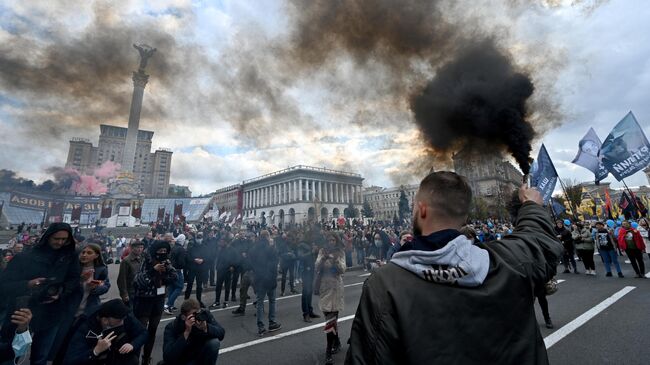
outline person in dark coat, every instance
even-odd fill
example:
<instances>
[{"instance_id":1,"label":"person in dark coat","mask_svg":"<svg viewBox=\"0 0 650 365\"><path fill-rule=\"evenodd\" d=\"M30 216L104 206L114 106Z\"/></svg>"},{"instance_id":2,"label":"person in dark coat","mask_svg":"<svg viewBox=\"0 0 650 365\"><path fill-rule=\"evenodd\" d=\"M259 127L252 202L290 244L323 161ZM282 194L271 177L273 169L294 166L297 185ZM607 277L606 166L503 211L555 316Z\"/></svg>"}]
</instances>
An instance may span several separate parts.
<instances>
[{"instance_id":1,"label":"person in dark coat","mask_svg":"<svg viewBox=\"0 0 650 365\"><path fill-rule=\"evenodd\" d=\"M302 274L302 292L301 303L304 322L312 322L312 318L318 318L321 316L314 313L312 304L313 294L313 287L315 266L315 261L319 252L319 248L315 242L306 242L303 233L297 233L297 239L299 243L297 249L298 260L300 260L303 269Z\"/></svg>"},{"instance_id":2,"label":"person in dark coat","mask_svg":"<svg viewBox=\"0 0 650 365\"><path fill-rule=\"evenodd\" d=\"M262 230L258 241L251 249L249 253L250 260L254 273L254 284L257 297L257 315L258 336L263 336L267 331L264 325L264 301L268 296L269 304L268 316L269 322L268 330L271 332L279 330L281 327L280 323L276 322L276 296L278 263L279 259L277 250L267 230Z\"/></svg>"},{"instance_id":3,"label":"person in dark coat","mask_svg":"<svg viewBox=\"0 0 650 365\"><path fill-rule=\"evenodd\" d=\"M239 307L231 313L236 316L241 316L245 315L246 303L249 298L248 293L249 288L251 287L254 280L254 275L250 261L249 254L252 242L252 238L246 237L240 233L235 236L235 240L233 243L233 247L239 258L239 270L241 273L240 300Z\"/></svg>"},{"instance_id":4,"label":"person in dark coat","mask_svg":"<svg viewBox=\"0 0 650 365\"><path fill-rule=\"evenodd\" d=\"M564 273L570 273L569 266L569 262L573 268L574 273L578 274L576 261L575 260L575 247L573 238L571 232L565 227L564 223L560 218L556 222L555 230L557 238L561 241L564 248L564 251L562 260L565 267Z\"/></svg>"},{"instance_id":5,"label":"person in dark coat","mask_svg":"<svg viewBox=\"0 0 650 365\"><path fill-rule=\"evenodd\" d=\"M134 308L134 315L148 329L148 339L143 349L142 361L142 365L149 365L154 344L157 330L164 308L165 290L166 286L172 285L177 279L176 269L171 265L171 261L169 260L170 244L166 241L157 240L152 243L141 267L134 280L134 284L136 300Z\"/></svg>"},{"instance_id":6,"label":"person in dark coat","mask_svg":"<svg viewBox=\"0 0 650 365\"><path fill-rule=\"evenodd\" d=\"M278 251L280 258L281 284L281 289L280 296L284 296L286 287L287 273L289 277L290 294L296 294L295 285L294 269L297 259L297 244L295 235L288 237L286 233L284 233L276 238Z\"/></svg>"},{"instance_id":7,"label":"person in dark coat","mask_svg":"<svg viewBox=\"0 0 650 365\"><path fill-rule=\"evenodd\" d=\"M18 298L28 297L29 307L33 313L31 328L33 332L33 341L31 349L30 362L37 365L44 365L48 361L48 356L53 349L57 332L61 324L65 319L66 308L71 304L72 296L80 288L80 267L78 257L75 251L75 244L72 234L72 228L67 223L51 223L38 242L29 253L19 253L9 263L6 270L0 275L0 293L8 299L7 313L13 313ZM3 323L7 324L10 320L8 315Z\"/></svg>"},{"instance_id":8,"label":"person in dark coat","mask_svg":"<svg viewBox=\"0 0 650 365\"><path fill-rule=\"evenodd\" d=\"M163 358L166 364L184 365L185 364L197 364L212 365L216 364L220 347L220 341L224 340L225 332L222 326L218 323L209 311L202 309L199 302L193 299L189 299L184 301L181 307L181 313L176 317L174 321L166 325L164 334L163 351Z\"/></svg>"},{"instance_id":9,"label":"person in dark coat","mask_svg":"<svg viewBox=\"0 0 650 365\"><path fill-rule=\"evenodd\" d=\"M232 298L230 297L231 291L231 278L238 260L237 254L230 244L233 238L232 234L229 233L221 237L223 238L219 242L216 265L217 279L215 291L215 300L211 307L212 308L216 308L220 306L221 291L223 287L225 292L224 295L223 308L227 307L229 298L234 299L235 303L237 298L234 298L234 292L232 292Z\"/></svg>"},{"instance_id":10,"label":"person in dark coat","mask_svg":"<svg viewBox=\"0 0 650 365\"><path fill-rule=\"evenodd\" d=\"M147 332L143 325L130 313L128 308L121 299L114 299L105 303L86 316L73 335L65 355L64 364L69 365L92 365L96 364L109 365L138 365L138 352L147 340Z\"/></svg>"},{"instance_id":11,"label":"person in dark coat","mask_svg":"<svg viewBox=\"0 0 650 365\"><path fill-rule=\"evenodd\" d=\"M188 251L187 264L188 262L188 273L187 286L185 292L185 298L186 300L190 298L194 281L196 281L196 297L200 304L204 307L202 300L202 296L203 286L208 277L209 272L210 252L209 246L204 242L203 233L199 232L196 238L192 240L191 245Z\"/></svg>"},{"instance_id":12,"label":"person in dark coat","mask_svg":"<svg viewBox=\"0 0 650 365\"><path fill-rule=\"evenodd\" d=\"M428 175L422 182L414 199L413 220L414 241L404 245L389 263L379 268L365 281L352 327L345 364L548 364L548 357L533 307L535 288L544 284L556 274L556 266L563 249L556 237L548 211L543 207L541 194L536 189L523 186L519 189L521 207L512 233L498 241L476 244L459 232L467 217L472 199L471 189L465 178L451 172L438 171Z\"/></svg>"}]
</instances>

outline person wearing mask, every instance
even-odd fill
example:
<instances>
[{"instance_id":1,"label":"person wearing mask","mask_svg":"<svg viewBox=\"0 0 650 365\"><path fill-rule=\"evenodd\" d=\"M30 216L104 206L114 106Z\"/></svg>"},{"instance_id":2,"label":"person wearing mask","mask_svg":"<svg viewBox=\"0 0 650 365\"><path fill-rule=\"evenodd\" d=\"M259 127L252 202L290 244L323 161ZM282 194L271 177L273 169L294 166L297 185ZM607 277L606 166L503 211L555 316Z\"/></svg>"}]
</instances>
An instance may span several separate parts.
<instances>
[{"instance_id":1,"label":"person wearing mask","mask_svg":"<svg viewBox=\"0 0 650 365\"><path fill-rule=\"evenodd\" d=\"M192 240L191 246L188 251L188 256L187 260L188 264L188 275L187 286L185 292L185 298L186 300L190 298L194 281L196 281L196 297L199 303L204 307L202 300L203 285L208 276L209 267L208 266L210 252L210 248L205 244L202 232L198 232L196 238Z\"/></svg>"},{"instance_id":2,"label":"person wearing mask","mask_svg":"<svg viewBox=\"0 0 650 365\"><path fill-rule=\"evenodd\" d=\"M644 240L645 250L648 255L649 259L650 257L650 227L647 219L645 218L641 218L638 223L638 230Z\"/></svg>"},{"instance_id":3,"label":"person wearing mask","mask_svg":"<svg viewBox=\"0 0 650 365\"><path fill-rule=\"evenodd\" d=\"M117 284L119 291L120 298L124 301L125 304L131 308L133 308L133 302L135 298L135 290L133 284L136 274L139 270L142 264L143 260L144 245L142 241L132 241L129 255L120 263L117 280Z\"/></svg>"},{"instance_id":4,"label":"person wearing mask","mask_svg":"<svg viewBox=\"0 0 650 365\"><path fill-rule=\"evenodd\" d=\"M548 211L542 206L543 200L538 190L523 185L519 190L519 207L514 232L497 241L475 244L458 231L467 220L472 200L472 192L466 178L449 171L435 171L423 179L414 198L413 219L414 240L394 255L391 261L366 279L352 326L345 364L432 364L443 363L472 364L548 364L548 358L533 306L535 287L543 285L554 276L562 246L557 240ZM399 335L404 329L408 329L408 336Z\"/></svg>"},{"instance_id":5,"label":"person wearing mask","mask_svg":"<svg viewBox=\"0 0 650 365\"><path fill-rule=\"evenodd\" d=\"M604 222L596 222L596 229L595 240L599 254L604 261L606 272L606 277L612 277L611 264L613 263L620 279L624 277L619 264L618 259L611 232L605 228Z\"/></svg>"},{"instance_id":6,"label":"person wearing mask","mask_svg":"<svg viewBox=\"0 0 650 365\"><path fill-rule=\"evenodd\" d=\"M236 316L244 316L247 300L248 298L249 300L248 291L252 284L254 279L254 275L248 254L250 250L252 239L247 237L238 232L233 243L233 247L239 256L239 267L241 272L240 301L239 307L231 313Z\"/></svg>"},{"instance_id":7,"label":"person wearing mask","mask_svg":"<svg viewBox=\"0 0 650 365\"><path fill-rule=\"evenodd\" d=\"M391 246L388 251L387 256L387 260L390 260L394 254L394 253L398 252L405 243L410 242L412 241L413 237L410 231L402 231L400 235L399 243L391 243Z\"/></svg>"},{"instance_id":8,"label":"person wearing mask","mask_svg":"<svg viewBox=\"0 0 650 365\"><path fill-rule=\"evenodd\" d=\"M315 289L320 297L319 306L325 317L326 321L324 331L326 334L327 345L326 350L326 364L333 364L332 354L339 353L341 346L338 329L338 313L344 309L344 297L343 274L346 269L344 246L338 235L332 233L327 236L327 242L324 248L319 251L315 264L316 276Z\"/></svg>"},{"instance_id":9,"label":"person wearing mask","mask_svg":"<svg viewBox=\"0 0 650 365\"><path fill-rule=\"evenodd\" d=\"M220 300L222 287L224 290L224 296L223 307L226 309L231 289L231 279L234 268L238 259L234 250L231 246L232 234L227 233L219 240L216 265L217 279L215 291L215 302L209 307L213 308L217 308L221 306Z\"/></svg>"},{"instance_id":10,"label":"person wearing mask","mask_svg":"<svg viewBox=\"0 0 650 365\"><path fill-rule=\"evenodd\" d=\"M199 302L193 299L187 299L182 303L180 313L173 322L167 324L164 331L163 356L165 363L179 365L192 365L196 364L211 365L216 364L220 347L220 341L224 340L225 332L222 326L218 323L209 311L202 309Z\"/></svg>"},{"instance_id":11,"label":"person wearing mask","mask_svg":"<svg viewBox=\"0 0 650 365\"><path fill-rule=\"evenodd\" d=\"M262 230L258 241L251 249L249 253L250 260L254 273L254 284L257 297L257 303L256 308L257 312L256 317L258 329L258 335L263 336L267 331L264 325L264 301L268 296L269 305L268 318L269 322L268 327L269 332L277 331L281 328L281 324L276 321L276 303L277 271L279 258L277 250L267 230Z\"/></svg>"},{"instance_id":12,"label":"person wearing mask","mask_svg":"<svg viewBox=\"0 0 650 365\"><path fill-rule=\"evenodd\" d=\"M297 254L303 268L302 275L302 286L301 303L304 321L309 323L315 318L320 318L320 315L315 314L312 307L315 261L318 255L319 249L315 242L306 242L303 233L297 233L297 239L299 243L297 249Z\"/></svg>"},{"instance_id":13,"label":"person wearing mask","mask_svg":"<svg viewBox=\"0 0 650 365\"><path fill-rule=\"evenodd\" d=\"M280 295L282 298L285 294L286 282L288 273L289 280L290 294L296 294L295 285L294 269L296 262L296 252L297 244L295 235L288 236L286 233L283 233L276 238L278 252L280 257L281 287Z\"/></svg>"},{"instance_id":14,"label":"person wearing mask","mask_svg":"<svg viewBox=\"0 0 650 365\"><path fill-rule=\"evenodd\" d=\"M13 251L9 249L7 249L2 251L2 255L0 263L0 273L4 271L14 255Z\"/></svg>"},{"instance_id":15,"label":"person wearing mask","mask_svg":"<svg viewBox=\"0 0 650 365\"><path fill-rule=\"evenodd\" d=\"M571 232L566 228L562 220L558 219L556 222L555 230L557 238L562 242L564 249L564 253L562 261L565 267L564 273L570 273L569 266L569 262L573 268L574 273L578 274L576 261L575 260L575 248L574 243Z\"/></svg>"},{"instance_id":16,"label":"person wearing mask","mask_svg":"<svg viewBox=\"0 0 650 365\"><path fill-rule=\"evenodd\" d=\"M10 317L10 321L8 325L4 325L0 330L0 364L7 365L20 364L24 356L27 352L32 341L31 335L29 331L29 324L32 318L32 313L30 309L26 308L19 308L14 311Z\"/></svg>"},{"instance_id":17,"label":"person wearing mask","mask_svg":"<svg viewBox=\"0 0 650 365\"><path fill-rule=\"evenodd\" d=\"M175 302L177 298L182 292L185 281L183 271L186 270L188 257L187 258L187 253L183 245L185 241L177 239L182 236L180 234L175 240L171 240L170 244L172 247L170 256L171 264L177 271L177 280L173 285L169 287L169 290L167 302L164 307L164 313L171 316L177 309L175 306Z\"/></svg>"},{"instance_id":18,"label":"person wearing mask","mask_svg":"<svg viewBox=\"0 0 650 365\"><path fill-rule=\"evenodd\" d=\"M629 259L636 274L636 278L645 278L645 267L642 254L645 250L645 244L640 232L632 227L630 222L626 220L623 222L618 234L618 244L620 249L625 251Z\"/></svg>"},{"instance_id":19,"label":"person wearing mask","mask_svg":"<svg viewBox=\"0 0 650 365\"><path fill-rule=\"evenodd\" d=\"M113 299L103 304L90 313L73 334L68 348L65 355L64 364L69 365L138 365L138 353L147 340L147 332L143 325L130 313L128 308L121 299Z\"/></svg>"},{"instance_id":20,"label":"person wearing mask","mask_svg":"<svg viewBox=\"0 0 650 365\"><path fill-rule=\"evenodd\" d=\"M156 336L157 328L161 318L164 308L165 292L165 287L171 285L177 281L177 270L170 264L169 255L171 248L169 242L157 240L153 242L143 263L134 280L134 284L136 301L134 307L134 314L139 321L147 328L148 334L148 338L143 350L142 361L142 365L149 365L151 360L151 355Z\"/></svg>"},{"instance_id":21,"label":"person wearing mask","mask_svg":"<svg viewBox=\"0 0 650 365\"><path fill-rule=\"evenodd\" d=\"M53 313L65 313L70 303L71 298L80 286L79 278L81 273L78 256L75 250L75 244L72 233L72 228L67 223L51 223L31 251L18 254L9 262L5 271L0 274L0 293L8 299L7 308L16 308L16 299L28 297L28 307L32 312L31 329L33 333L33 341L31 349L30 362L37 365L45 365L48 360L49 354L57 351L54 347L57 333L61 325L66 319L64 315L52 316ZM5 326L10 322L9 318L5 318Z\"/></svg>"},{"instance_id":22,"label":"person wearing mask","mask_svg":"<svg viewBox=\"0 0 650 365\"><path fill-rule=\"evenodd\" d=\"M583 222L577 222L572 233L572 237L575 243L575 247L578 255L582 261L585 268L585 273L588 275L596 275L594 259L594 241L591 232L590 227L586 226Z\"/></svg>"}]
</instances>

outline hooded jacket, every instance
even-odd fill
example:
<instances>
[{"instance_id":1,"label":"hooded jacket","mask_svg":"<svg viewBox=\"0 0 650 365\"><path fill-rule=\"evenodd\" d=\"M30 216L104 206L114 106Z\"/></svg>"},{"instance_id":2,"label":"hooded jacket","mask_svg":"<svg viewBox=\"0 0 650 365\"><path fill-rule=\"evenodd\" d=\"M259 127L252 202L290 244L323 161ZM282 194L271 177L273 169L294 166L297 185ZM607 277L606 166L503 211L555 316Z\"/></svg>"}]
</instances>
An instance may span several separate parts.
<instances>
[{"instance_id":1,"label":"hooded jacket","mask_svg":"<svg viewBox=\"0 0 650 365\"><path fill-rule=\"evenodd\" d=\"M161 248L166 248L170 253L170 244L165 241L157 240L152 243L139 271L136 275L134 281L135 297L146 297L151 298L160 296L165 297L165 292L159 293L158 289L164 286L170 285L176 282L177 278L176 270L171 264L168 259L170 255L167 255L167 264L167 269L163 272L156 271L154 267L157 263L161 263L156 257L156 252Z\"/></svg>"},{"instance_id":2,"label":"hooded jacket","mask_svg":"<svg viewBox=\"0 0 650 365\"><path fill-rule=\"evenodd\" d=\"M275 246L271 246L268 240L261 237L258 242L252 247L249 253L250 260L255 277L254 284L256 292L261 293L277 287L277 271L279 259L278 253Z\"/></svg>"},{"instance_id":3,"label":"hooded jacket","mask_svg":"<svg viewBox=\"0 0 650 365\"><path fill-rule=\"evenodd\" d=\"M514 232L499 240L476 245L456 231L446 230L425 237L419 236L393 256L391 263L380 268L366 280L352 327L346 364L545 364L549 361L533 308L535 288L543 285L554 275L558 258L562 253L562 246L556 238L552 223L543 207L531 202L521 205Z\"/></svg>"},{"instance_id":4,"label":"hooded jacket","mask_svg":"<svg viewBox=\"0 0 650 365\"><path fill-rule=\"evenodd\" d=\"M8 308L14 308L16 298L23 296L30 296L30 306L34 315L29 327L34 331L55 327L64 317L51 314L64 313L67 306L74 305L72 296L80 287L80 279L81 270L70 225L63 223L52 223L30 252L22 252L16 255L9 263L6 270L0 276L0 298L8 300ZM49 244L49 238L58 231L66 231L70 235L66 245L57 250L52 249ZM48 286L59 287L59 298L51 303L43 303L38 297L42 298L42 293ZM28 288L28 282L36 278L45 278L49 281L38 287Z\"/></svg>"}]
</instances>

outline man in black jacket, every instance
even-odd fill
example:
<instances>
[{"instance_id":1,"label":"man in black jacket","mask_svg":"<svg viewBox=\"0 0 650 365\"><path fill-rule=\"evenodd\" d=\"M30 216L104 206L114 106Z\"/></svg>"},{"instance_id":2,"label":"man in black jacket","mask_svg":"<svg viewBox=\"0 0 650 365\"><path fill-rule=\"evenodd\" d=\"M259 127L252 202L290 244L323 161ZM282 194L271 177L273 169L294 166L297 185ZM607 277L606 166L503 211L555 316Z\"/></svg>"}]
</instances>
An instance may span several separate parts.
<instances>
[{"instance_id":1,"label":"man in black jacket","mask_svg":"<svg viewBox=\"0 0 650 365\"><path fill-rule=\"evenodd\" d=\"M241 272L240 301L239 307L231 313L236 316L244 316L247 301L249 298L248 291L254 279L254 276L251 263L248 255L251 247L252 240L250 237L246 237L243 233L239 233L235 236L235 240L233 243L233 247L239 258L239 271Z\"/></svg>"},{"instance_id":2,"label":"man in black jacket","mask_svg":"<svg viewBox=\"0 0 650 365\"><path fill-rule=\"evenodd\" d=\"M267 331L264 325L264 300L268 296L269 304L268 318L269 320L269 331L273 332L280 329L281 325L275 321L276 317L276 293L277 283L278 253L268 231L262 230L258 241L251 249L249 253L250 260L254 273L254 285L257 298L257 315L258 335L263 336Z\"/></svg>"},{"instance_id":3,"label":"man in black jacket","mask_svg":"<svg viewBox=\"0 0 650 365\"><path fill-rule=\"evenodd\" d=\"M459 232L468 215L472 194L466 179L452 172L439 171L430 174L422 181L414 202L414 240L404 245L393 257L389 264L383 266L366 280L351 330L350 345L346 358L346 364L426 364L434 363L459 364L548 364L548 358L533 307L534 289L554 276L557 260L563 250L557 239L547 212L541 205L542 199L539 191L523 186L518 192L522 203L513 233L499 240L476 245Z\"/></svg>"},{"instance_id":4,"label":"man in black jacket","mask_svg":"<svg viewBox=\"0 0 650 365\"><path fill-rule=\"evenodd\" d=\"M73 365L89 365L94 364L117 365L138 365L138 352L147 340L147 332L143 325L130 313L128 308L121 299L113 299L103 304L94 312L84 319L75 332L65 355L64 364Z\"/></svg>"},{"instance_id":5,"label":"man in black jacket","mask_svg":"<svg viewBox=\"0 0 650 365\"><path fill-rule=\"evenodd\" d=\"M183 271L188 267L188 256L186 251L182 244L181 240L173 240L170 242L171 248L171 253L170 258L172 266L177 270L177 279L175 283L168 288L168 298L164 308L164 313L171 316L176 309L175 302L177 298L182 292L185 281Z\"/></svg>"},{"instance_id":6,"label":"man in black jacket","mask_svg":"<svg viewBox=\"0 0 650 365\"><path fill-rule=\"evenodd\" d=\"M235 265L237 264L238 260L237 254L231 246L230 243L233 237L231 233L225 233L219 241L218 251L217 252L216 271L217 275L215 293L215 300L211 307L212 308L217 308L221 305L220 300L222 287L226 293L224 294L223 308L227 307L228 299L230 298L231 286L231 280ZM234 291L232 295L234 298Z\"/></svg>"},{"instance_id":7,"label":"man in black jacket","mask_svg":"<svg viewBox=\"0 0 650 365\"><path fill-rule=\"evenodd\" d=\"M196 279L196 297L199 303L204 307L202 300L202 295L203 285L206 279L207 279L209 267L208 266L210 251L209 247L203 242L203 233L198 231L196 238L192 240L191 245L189 249L187 262L189 263L188 268L188 277L185 295L186 300L190 298L193 285L193 283Z\"/></svg>"},{"instance_id":8,"label":"man in black jacket","mask_svg":"<svg viewBox=\"0 0 650 365\"><path fill-rule=\"evenodd\" d=\"M217 361L220 344L225 335L225 331L214 318L210 312L206 310L202 310L197 300L189 299L184 301L181 307L181 312L174 321L170 323L165 327L163 347L163 358L166 364L172 364L176 365L193 364L214 365Z\"/></svg>"},{"instance_id":9,"label":"man in black jacket","mask_svg":"<svg viewBox=\"0 0 650 365\"><path fill-rule=\"evenodd\" d=\"M571 232L565 227L564 223L560 218L556 222L555 230L557 238L561 241L564 248L563 256L562 260L565 268L564 273L570 273L569 266L569 262L573 268L574 273L578 274L576 261L575 260L575 247Z\"/></svg>"},{"instance_id":10,"label":"man in black jacket","mask_svg":"<svg viewBox=\"0 0 650 365\"><path fill-rule=\"evenodd\" d=\"M52 317L53 313L66 313L66 309L71 303L73 295L79 288L81 271L78 256L75 251L75 244L72 234L72 228L67 223L51 223L39 241L30 252L24 252L17 255L10 261L6 269L0 276L0 300L7 300L7 309L16 308L16 299L20 297L29 297L29 307L33 313L31 328L33 332L33 341L31 349L30 360L32 364L43 365L47 363L49 353L55 353L55 339L59 328L65 319L62 315ZM10 318L6 317L4 324L8 323Z\"/></svg>"},{"instance_id":11,"label":"man in black jacket","mask_svg":"<svg viewBox=\"0 0 650 365\"><path fill-rule=\"evenodd\" d=\"M303 232L296 232L296 239L299 243L297 249L298 259L301 263L303 269L302 274L302 294L301 301L303 316L303 320L306 322L312 322L312 318L319 318L320 316L314 313L312 305L313 291L314 271L315 261L319 252L319 248L315 242L306 242Z\"/></svg>"}]
</instances>

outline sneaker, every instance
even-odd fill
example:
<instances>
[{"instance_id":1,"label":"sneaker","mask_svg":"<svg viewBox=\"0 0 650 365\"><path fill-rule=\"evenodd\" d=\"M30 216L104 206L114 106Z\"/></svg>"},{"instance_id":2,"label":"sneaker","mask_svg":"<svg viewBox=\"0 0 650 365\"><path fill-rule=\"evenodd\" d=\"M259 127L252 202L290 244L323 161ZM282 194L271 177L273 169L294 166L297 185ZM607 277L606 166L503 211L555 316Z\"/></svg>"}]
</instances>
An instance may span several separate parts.
<instances>
[{"instance_id":1,"label":"sneaker","mask_svg":"<svg viewBox=\"0 0 650 365\"><path fill-rule=\"evenodd\" d=\"M332 355L330 351L329 350L326 354L326 359L325 364L328 365L333 365L334 363L334 359L333 361Z\"/></svg>"},{"instance_id":2,"label":"sneaker","mask_svg":"<svg viewBox=\"0 0 650 365\"><path fill-rule=\"evenodd\" d=\"M280 294L280 297L284 297L285 294L283 290Z\"/></svg>"},{"instance_id":3,"label":"sneaker","mask_svg":"<svg viewBox=\"0 0 650 365\"><path fill-rule=\"evenodd\" d=\"M262 337L265 333L266 335L267 330L263 327L259 328L258 329L258 336Z\"/></svg>"},{"instance_id":4,"label":"sneaker","mask_svg":"<svg viewBox=\"0 0 650 365\"><path fill-rule=\"evenodd\" d=\"M171 309L169 308L164 308L163 312L167 315L173 315L173 313Z\"/></svg>"},{"instance_id":5,"label":"sneaker","mask_svg":"<svg viewBox=\"0 0 650 365\"><path fill-rule=\"evenodd\" d=\"M219 308L221 306L220 302L216 302L211 305L210 304L210 308Z\"/></svg>"},{"instance_id":6,"label":"sneaker","mask_svg":"<svg viewBox=\"0 0 650 365\"><path fill-rule=\"evenodd\" d=\"M545 320L545 324L546 328L551 329L555 328L554 327L554 326L550 318Z\"/></svg>"},{"instance_id":7,"label":"sneaker","mask_svg":"<svg viewBox=\"0 0 650 365\"><path fill-rule=\"evenodd\" d=\"M228 304L225 300L222 306L222 308L224 308L228 307Z\"/></svg>"},{"instance_id":8,"label":"sneaker","mask_svg":"<svg viewBox=\"0 0 650 365\"><path fill-rule=\"evenodd\" d=\"M624 278L624 276L622 272L618 272L618 277L620 278Z\"/></svg>"},{"instance_id":9,"label":"sneaker","mask_svg":"<svg viewBox=\"0 0 650 365\"><path fill-rule=\"evenodd\" d=\"M245 309L241 307L240 307L235 310L231 312L234 316L244 316L245 314Z\"/></svg>"},{"instance_id":10,"label":"sneaker","mask_svg":"<svg viewBox=\"0 0 650 365\"><path fill-rule=\"evenodd\" d=\"M592 270L591 273L592 276L596 276L597 274L595 270Z\"/></svg>"},{"instance_id":11,"label":"sneaker","mask_svg":"<svg viewBox=\"0 0 650 365\"><path fill-rule=\"evenodd\" d=\"M290 290L292 291L289 293L296 295L294 294L298 294L298 291L294 290Z\"/></svg>"},{"instance_id":12,"label":"sneaker","mask_svg":"<svg viewBox=\"0 0 650 365\"><path fill-rule=\"evenodd\" d=\"M178 308L177 308L173 306L173 307L170 308L172 312L174 312L178 310Z\"/></svg>"},{"instance_id":13,"label":"sneaker","mask_svg":"<svg viewBox=\"0 0 650 365\"><path fill-rule=\"evenodd\" d=\"M580 274L580 272L576 270L575 269L574 274Z\"/></svg>"},{"instance_id":14,"label":"sneaker","mask_svg":"<svg viewBox=\"0 0 650 365\"><path fill-rule=\"evenodd\" d=\"M309 316L311 318L320 318L320 315L318 315L314 313L310 313Z\"/></svg>"},{"instance_id":15,"label":"sneaker","mask_svg":"<svg viewBox=\"0 0 650 365\"><path fill-rule=\"evenodd\" d=\"M612 273L611 272L607 272L606 275L606 277L612 277Z\"/></svg>"},{"instance_id":16,"label":"sneaker","mask_svg":"<svg viewBox=\"0 0 650 365\"><path fill-rule=\"evenodd\" d=\"M269 323L269 332L273 332L278 330L281 329L281 324L276 322L273 322Z\"/></svg>"},{"instance_id":17,"label":"sneaker","mask_svg":"<svg viewBox=\"0 0 650 365\"><path fill-rule=\"evenodd\" d=\"M304 322L311 323L312 321L309 315L304 315L303 318Z\"/></svg>"},{"instance_id":18,"label":"sneaker","mask_svg":"<svg viewBox=\"0 0 650 365\"><path fill-rule=\"evenodd\" d=\"M336 353L340 352L341 348L341 345L340 340L337 335L335 338L335 341L332 347L331 352L332 354L336 354Z\"/></svg>"}]
</instances>

